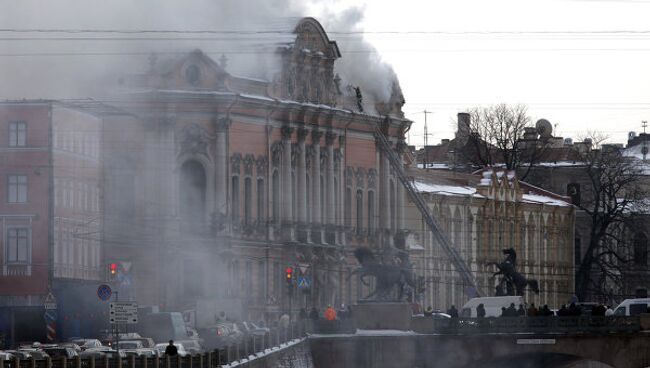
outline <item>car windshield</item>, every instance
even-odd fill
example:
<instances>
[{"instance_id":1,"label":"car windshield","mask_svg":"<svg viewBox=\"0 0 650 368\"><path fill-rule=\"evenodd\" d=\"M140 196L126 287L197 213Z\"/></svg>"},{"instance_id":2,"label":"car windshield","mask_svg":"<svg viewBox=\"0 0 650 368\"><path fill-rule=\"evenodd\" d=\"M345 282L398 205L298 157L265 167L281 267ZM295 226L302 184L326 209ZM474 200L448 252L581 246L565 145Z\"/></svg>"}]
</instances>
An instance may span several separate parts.
<instances>
[{"instance_id":1,"label":"car windshield","mask_svg":"<svg viewBox=\"0 0 650 368\"><path fill-rule=\"evenodd\" d=\"M141 342L137 341L122 341L117 345L122 349L138 349L143 347Z\"/></svg>"}]
</instances>

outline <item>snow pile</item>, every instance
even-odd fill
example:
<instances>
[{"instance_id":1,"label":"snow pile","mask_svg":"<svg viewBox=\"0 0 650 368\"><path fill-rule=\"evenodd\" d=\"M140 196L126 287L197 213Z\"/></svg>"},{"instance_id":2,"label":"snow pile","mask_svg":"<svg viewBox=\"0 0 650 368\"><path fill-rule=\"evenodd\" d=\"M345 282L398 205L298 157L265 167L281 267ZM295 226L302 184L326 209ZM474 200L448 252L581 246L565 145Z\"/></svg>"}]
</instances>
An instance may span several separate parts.
<instances>
[{"instance_id":1,"label":"snow pile","mask_svg":"<svg viewBox=\"0 0 650 368\"><path fill-rule=\"evenodd\" d=\"M550 205L561 206L569 206L570 204L562 200L553 198L541 195L533 194L523 194L522 200L525 202L534 203L538 203Z\"/></svg>"},{"instance_id":2,"label":"snow pile","mask_svg":"<svg viewBox=\"0 0 650 368\"><path fill-rule=\"evenodd\" d=\"M446 195L459 195L461 196L476 195L476 188L465 186L460 186L444 185L425 183L417 181L413 183L416 190L420 192L431 193L436 193Z\"/></svg>"}]
</instances>

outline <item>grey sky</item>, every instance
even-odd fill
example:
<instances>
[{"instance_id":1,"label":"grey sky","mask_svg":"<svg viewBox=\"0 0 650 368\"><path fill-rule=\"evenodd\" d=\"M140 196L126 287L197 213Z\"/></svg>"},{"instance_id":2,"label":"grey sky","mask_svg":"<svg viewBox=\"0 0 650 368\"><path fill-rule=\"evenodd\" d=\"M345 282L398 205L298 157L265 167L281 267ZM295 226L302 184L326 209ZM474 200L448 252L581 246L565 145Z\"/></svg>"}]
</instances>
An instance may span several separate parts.
<instances>
[{"instance_id":1,"label":"grey sky","mask_svg":"<svg viewBox=\"0 0 650 368\"><path fill-rule=\"evenodd\" d=\"M534 119L545 118L557 125L556 134L577 139L588 130L604 131L612 137L612 141L623 142L630 130L640 131L641 120L650 120L650 23L650 1L575 0L571 1L547 0L490 1L480 0L430 1L413 0L389 1L326 1L329 10L364 5L363 29L368 32L365 36L378 50L383 59L392 64L400 80L407 102L404 108L409 118L415 121L410 137L412 144L422 144L423 109L432 110L429 120L430 143L453 137L452 121L458 111L470 106L503 102L527 104ZM602 33L606 31L633 31L637 33ZM317 13L324 8L320 5L311 9ZM393 34L380 33L386 31L398 32Z\"/></svg>"}]
</instances>

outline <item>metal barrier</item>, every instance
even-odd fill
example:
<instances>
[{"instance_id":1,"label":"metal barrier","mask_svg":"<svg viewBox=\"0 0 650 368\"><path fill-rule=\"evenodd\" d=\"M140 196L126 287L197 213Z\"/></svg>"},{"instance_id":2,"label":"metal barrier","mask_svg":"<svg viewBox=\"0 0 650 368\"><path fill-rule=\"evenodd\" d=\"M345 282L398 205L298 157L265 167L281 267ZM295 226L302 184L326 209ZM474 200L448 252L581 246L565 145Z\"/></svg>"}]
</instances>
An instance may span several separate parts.
<instances>
[{"instance_id":1,"label":"metal barrier","mask_svg":"<svg viewBox=\"0 0 650 368\"><path fill-rule=\"evenodd\" d=\"M48 358L40 360L31 359L25 360L14 359L10 361L0 360L0 368L218 368L236 362L241 362L245 359L254 358L258 353L267 352L306 335L306 325L302 322L292 324L289 328L272 329L266 334L257 336L253 335L240 340L236 343L227 345L223 348L202 354L171 357L167 356L150 358L133 356L119 359L110 359L106 357L96 359L92 357L82 359L78 357L70 359L63 358L55 359Z\"/></svg>"},{"instance_id":2,"label":"metal barrier","mask_svg":"<svg viewBox=\"0 0 650 368\"><path fill-rule=\"evenodd\" d=\"M577 317L511 317L475 318L429 319L433 322L424 327L420 326L416 331L443 334L472 334L495 333L547 333L580 334L629 333L634 333L641 330L640 318L636 316L629 317L611 316L607 317L595 316L581 316ZM429 326L432 328L427 332ZM421 318L418 323L422 323Z\"/></svg>"}]
</instances>

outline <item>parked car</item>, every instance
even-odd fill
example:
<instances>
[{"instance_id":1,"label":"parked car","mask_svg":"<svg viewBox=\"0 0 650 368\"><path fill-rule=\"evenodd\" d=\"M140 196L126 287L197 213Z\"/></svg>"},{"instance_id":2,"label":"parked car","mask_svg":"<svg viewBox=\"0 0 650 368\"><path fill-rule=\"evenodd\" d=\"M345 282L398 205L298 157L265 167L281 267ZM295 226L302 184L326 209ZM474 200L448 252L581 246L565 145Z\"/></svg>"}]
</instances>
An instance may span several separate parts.
<instances>
[{"instance_id":1,"label":"parked car","mask_svg":"<svg viewBox=\"0 0 650 368\"><path fill-rule=\"evenodd\" d=\"M232 328L233 324L223 323L213 325L199 330L199 334L203 341L203 345L207 351L208 350L220 349L228 345L236 342L240 335Z\"/></svg>"},{"instance_id":2,"label":"parked car","mask_svg":"<svg viewBox=\"0 0 650 368\"><path fill-rule=\"evenodd\" d=\"M81 352L83 349L77 344L72 342L69 342L65 343L61 343L60 346L63 347L71 348L78 352Z\"/></svg>"},{"instance_id":3,"label":"parked car","mask_svg":"<svg viewBox=\"0 0 650 368\"><path fill-rule=\"evenodd\" d=\"M46 352L40 349L36 348L25 347L21 347L20 346L19 351L23 351L30 354L35 360L42 360L49 356Z\"/></svg>"},{"instance_id":4,"label":"parked car","mask_svg":"<svg viewBox=\"0 0 650 368\"><path fill-rule=\"evenodd\" d=\"M123 339L121 338L120 342L125 341L133 342L137 342L141 343L143 348L149 348L153 349L156 345L153 339L151 338L146 337L142 337L138 335L138 337L130 337Z\"/></svg>"},{"instance_id":5,"label":"parked car","mask_svg":"<svg viewBox=\"0 0 650 368\"><path fill-rule=\"evenodd\" d=\"M142 348L140 349L134 349L122 350L127 357L134 356L140 358L142 357L153 358L157 356L160 357L161 355L156 349L148 348Z\"/></svg>"},{"instance_id":6,"label":"parked car","mask_svg":"<svg viewBox=\"0 0 650 368\"><path fill-rule=\"evenodd\" d=\"M175 347L176 346L178 353L179 356L184 357L189 355L185 348L184 347L181 343L174 342ZM165 353L166 348L168 345L168 343L160 343L155 345L155 349L162 357Z\"/></svg>"},{"instance_id":7,"label":"parked car","mask_svg":"<svg viewBox=\"0 0 650 368\"><path fill-rule=\"evenodd\" d=\"M267 327L263 327L259 326L252 322L248 322L249 330L254 336L265 336L265 335L270 333L270 329Z\"/></svg>"},{"instance_id":8,"label":"parked car","mask_svg":"<svg viewBox=\"0 0 650 368\"><path fill-rule=\"evenodd\" d=\"M201 354L205 351L204 350L199 341L200 340L196 340L192 339L194 340L182 340L178 341L185 349L188 353L192 355Z\"/></svg>"},{"instance_id":9,"label":"parked car","mask_svg":"<svg viewBox=\"0 0 650 368\"><path fill-rule=\"evenodd\" d=\"M650 298L635 298L631 299L626 299L617 306L614 311L614 316L632 316L647 312L647 310L650 305Z\"/></svg>"},{"instance_id":10,"label":"parked car","mask_svg":"<svg viewBox=\"0 0 650 368\"><path fill-rule=\"evenodd\" d=\"M83 358L95 357L95 359L103 358L107 356L110 359L117 359L118 356L124 359L127 355L121 350L119 352L116 350L106 346L95 348L91 348L87 349L80 354L80 357Z\"/></svg>"},{"instance_id":11,"label":"parked car","mask_svg":"<svg viewBox=\"0 0 650 368\"><path fill-rule=\"evenodd\" d=\"M79 355L77 351L73 348L69 347L54 345L55 346L47 345L43 345L43 350L53 359L59 359L62 357L69 359L71 359Z\"/></svg>"},{"instance_id":12,"label":"parked car","mask_svg":"<svg viewBox=\"0 0 650 368\"><path fill-rule=\"evenodd\" d=\"M80 346L81 350L85 350L89 348L97 348L103 346L99 339L95 339L79 338L74 338L76 339L71 339L70 342L74 343Z\"/></svg>"},{"instance_id":13,"label":"parked car","mask_svg":"<svg viewBox=\"0 0 650 368\"><path fill-rule=\"evenodd\" d=\"M144 348L144 347L141 341L135 340L127 340L125 341L119 341L117 344L117 348L121 350L123 349L126 350L133 350L140 349Z\"/></svg>"},{"instance_id":14,"label":"parked car","mask_svg":"<svg viewBox=\"0 0 650 368\"><path fill-rule=\"evenodd\" d=\"M30 359L32 357L30 353L25 351L19 350L6 350L5 353L8 353L15 357L17 357L22 360Z\"/></svg>"}]
</instances>

